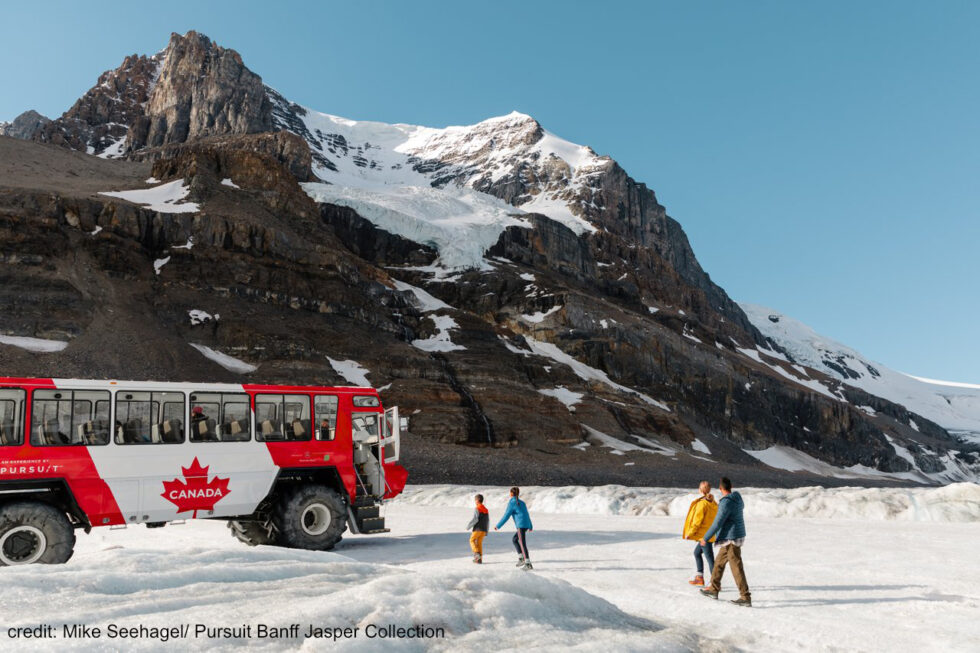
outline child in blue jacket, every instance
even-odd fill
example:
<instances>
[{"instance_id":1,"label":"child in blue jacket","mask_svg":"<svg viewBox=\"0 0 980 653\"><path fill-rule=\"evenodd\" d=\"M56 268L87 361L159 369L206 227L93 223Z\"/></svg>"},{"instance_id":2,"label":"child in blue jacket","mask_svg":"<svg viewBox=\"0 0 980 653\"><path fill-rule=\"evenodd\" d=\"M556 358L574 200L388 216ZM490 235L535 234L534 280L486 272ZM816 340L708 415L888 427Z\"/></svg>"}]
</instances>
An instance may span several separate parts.
<instances>
[{"instance_id":1,"label":"child in blue jacket","mask_svg":"<svg viewBox=\"0 0 980 653\"><path fill-rule=\"evenodd\" d=\"M526 542L526 533L532 531L533 527L526 504L519 497L520 489L513 486L510 490L510 500L502 517L495 527L495 531L500 529L512 516L517 530L513 538L513 543L519 555L518 567L527 570L533 569Z\"/></svg>"}]
</instances>

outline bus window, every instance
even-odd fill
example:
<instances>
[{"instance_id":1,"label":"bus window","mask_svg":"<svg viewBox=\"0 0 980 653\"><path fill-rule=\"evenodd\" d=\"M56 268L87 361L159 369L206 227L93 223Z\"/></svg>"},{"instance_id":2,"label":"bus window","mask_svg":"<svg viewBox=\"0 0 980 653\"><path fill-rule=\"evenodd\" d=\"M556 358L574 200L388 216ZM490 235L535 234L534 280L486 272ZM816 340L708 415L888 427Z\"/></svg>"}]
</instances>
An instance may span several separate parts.
<instances>
[{"instance_id":1,"label":"bus window","mask_svg":"<svg viewBox=\"0 0 980 653\"><path fill-rule=\"evenodd\" d=\"M243 393L214 393L200 392L191 395L191 442L224 442L247 441L251 439L250 395Z\"/></svg>"},{"instance_id":2,"label":"bus window","mask_svg":"<svg viewBox=\"0 0 980 653\"><path fill-rule=\"evenodd\" d=\"M355 443L359 442L366 443L378 443L380 434L379 431L379 413L352 413L352 436Z\"/></svg>"},{"instance_id":3,"label":"bus window","mask_svg":"<svg viewBox=\"0 0 980 653\"><path fill-rule=\"evenodd\" d=\"M319 440L334 440L336 433L336 422L338 407L338 397L331 395L322 395L314 397L314 417L317 425L316 432L316 438Z\"/></svg>"},{"instance_id":4,"label":"bus window","mask_svg":"<svg viewBox=\"0 0 980 653\"><path fill-rule=\"evenodd\" d=\"M311 426L310 397L305 395L257 394L256 399L256 439L266 441L286 440L295 441L309 440L311 436Z\"/></svg>"},{"instance_id":5,"label":"bus window","mask_svg":"<svg viewBox=\"0 0 980 653\"><path fill-rule=\"evenodd\" d=\"M26 391L19 389L0 388L0 446L18 446L23 444L23 409L26 397Z\"/></svg>"},{"instance_id":6,"label":"bus window","mask_svg":"<svg viewBox=\"0 0 980 653\"><path fill-rule=\"evenodd\" d=\"M184 394L179 392L141 392L119 391L116 395L116 433L115 440L117 444L172 444L184 442L183 420Z\"/></svg>"},{"instance_id":7,"label":"bus window","mask_svg":"<svg viewBox=\"0 0 980 653\"><path fill-rule=\"evenodd\" d=\"M104 445L109 443L109 422L103 411L97 408L102 404L109 401L109 391L37 390L33 392L31 414L31 443L38 446Z\"/></svg>"}]
</instances>

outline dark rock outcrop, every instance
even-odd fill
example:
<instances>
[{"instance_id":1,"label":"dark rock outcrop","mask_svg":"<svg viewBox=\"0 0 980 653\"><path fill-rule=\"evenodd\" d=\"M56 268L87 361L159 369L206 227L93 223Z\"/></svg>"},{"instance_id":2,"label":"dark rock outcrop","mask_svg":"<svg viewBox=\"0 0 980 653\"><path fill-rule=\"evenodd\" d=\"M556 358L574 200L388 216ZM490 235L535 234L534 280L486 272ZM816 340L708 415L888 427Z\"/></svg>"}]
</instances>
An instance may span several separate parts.
<instances>
[{"instance_id":1,"label":"dark rock outcrop","mask_svg":"<svg viewBox=\"0 0 980 653\"><path fill-rule=\"evenodd\" d=\"M28 110L19 115L12 122L0 122L0 135L26 140L31 139L34 133L50 122L50 119L33 110Z\"/></svg>"}]
</instances>

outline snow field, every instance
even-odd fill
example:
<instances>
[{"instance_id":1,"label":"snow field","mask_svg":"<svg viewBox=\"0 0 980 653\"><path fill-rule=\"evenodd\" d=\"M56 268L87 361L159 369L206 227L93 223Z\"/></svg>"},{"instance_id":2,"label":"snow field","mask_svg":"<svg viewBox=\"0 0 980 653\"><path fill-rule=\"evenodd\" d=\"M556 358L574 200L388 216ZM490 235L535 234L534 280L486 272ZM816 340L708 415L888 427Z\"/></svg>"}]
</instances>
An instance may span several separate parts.
<instances>
[{"instance_id":1,"label":"snow field","mask_svg":"<svg viewBox=\"0 0 980 653\"><path fill-rule=\"evenodd\" d=\"M722 601L704 599L686 582L693 572L693 544L678 537L690 494L659 488L617 488L621 503L614 510L597 499L614 493L610 488L524 488L536 527L527 540L536 571L516 570L510 524L485 538L485 565L471 564L465 525L471 515L473 487L411 486L405 496L386 506L386 521L393 531L383 536L346 536L333 554L241 545L221 522L198 521L151 531L139 526L121 530L95 529L91 535L80 534L75 557L65 566L29 566L3 569L6 591L0 594L0 605L7 627L48 623L173 625L183 623L228 627L252 624L351 627L373 623L446 628L446 640L249 640L256 650L427 651L485 650L600 651L809 651L813 650L896 651L972 651L980 645L978 572L969 543L980 537L980 524L866 519L855 513L833 519L758 516L765 498L794 491L761 489L745 491L748 537L742 552L755 606L750 611L727 603L736 597L729 574L722 580ZM140 650L232 650L245 641L188 639L163 644L152 640L127 641L125 647ZM633 494L673 496L684 509L678 513L669 500L670 516L629 514ZM935 504L976 500L976 486L929 491ZM801 489L800 505L834 501L857 490ZM504 488L481 488L495 524L507 499ZM58 648L111 650L113 642L57 641ZM44 642L16 641L17 650L48 650ZM890 492L899 504L906 490L880 490L882 500ZM822 514L820 509L797 513Z\"/></svg>"},{"instance_id":2,"label":"snow field","mask_svg":"<svg viewBox=\"0 0 980 653\"><path fill-rule=\"evenodd\" d=\"M0 601L8 625L29 625L37 622L163 626L203 623L218 628L260 623L284 628L293 623L330 627L355 627L369 624L444 627L447 640L384 640L386 651L446 650L523 641L577 649L585 639L621 640L629 651L630 640L659 628L648 620L629 615L612 604L566 582L502 567L475 576L469 568L447 571L435 569L415 570L374 562L359 562L345 555L265 547L249 548L232 539L222 523L198 521L153 532L136 526L121 532L101 529L80 538L74 559L66 566L30 566L5 569L5 590ZM227 650L247 642L261 650L322 650L320 640L287 640L176 640L169 647ZM340 651L375 651L380 643L363 638L341 642ZM377 545L384 549L398 542L349 536L354 553ZM126 648L152 650L165 648L158 640L130 640ZM97 648L90 642L63 639L58 646L72 650ZM27 641L24 650L46 650Z\"/></svg>"},{"instance_id":3,"label":"snow field","mask_svg":"<svg viewBox=\"0 0 980 653\"><path fill-rule=\"evenodd\" d=\"M804 518L939 522L980 522L980 484L958 483L936 488L823 488L817 486L787 489L737 488L745 500L746 518ZM522 488L522 496L531 510L557 514L576 514L685 517L690 502L698 495L694 490L678 488L630 487L607 485L594 487L575 486L559 487L530 486ZM476 493L485 494L488 503L506 503L509 488L448 485L410 486L399 497L397 502L423 506L461 507L470 506ZM716 500L721 495L714 489ZM707 479L715 486L716 479Z\"/></svg>"},{"instance_id":4,"label":"snow field","mask_svg":"<svg viewBox=\"0 0 980 653\"><path fill-rule=\"evenodd\" d=\"M484 259L484 253L496 243L501 233L509 226L530 226L525 220L517 216L521 211L492 196L468 189L453 187L439 189L427 185L415 186L394 185L380 189L373 187L354 187L312 182L300 184L314 201L350 207L380 228L415 242L436 247L439 252L439 265L452 269L463 268L489 269L489 264Z\"/></svg>"}]
</instances>

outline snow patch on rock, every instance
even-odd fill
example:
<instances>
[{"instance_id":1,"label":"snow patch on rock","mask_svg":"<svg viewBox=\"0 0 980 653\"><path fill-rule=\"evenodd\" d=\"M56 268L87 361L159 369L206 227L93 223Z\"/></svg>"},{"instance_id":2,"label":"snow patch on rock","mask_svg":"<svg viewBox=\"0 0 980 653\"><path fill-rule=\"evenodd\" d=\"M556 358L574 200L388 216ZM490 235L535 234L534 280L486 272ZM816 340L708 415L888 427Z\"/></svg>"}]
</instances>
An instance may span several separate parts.
<instances>
[{"instance_id":1,"label":"snow patch on rock","mask_svg":"<svg viewBox=\"0 0 980 653\"><path fill-rule=\"evenodd\" d=\"M435 297L423 289L399 280L393 280L396 289L402 292L410 292L414 296L416 305L422 312L430 312L444 309L452 311L453 307Z\"/></svg>"},{"instance_id":2,"label":"snow patch on rock","mask_svg":"<svg viewBox=\"0 0 980 653\"><path fill-rule=\"evenodd\" d=\"M162 213L187 213L200 212L199 204L184 201L191 189L186 186L186 181L181 179L166 183L153 188L123 191L111 191L101 192L97 194L125 200L133 203L142 205L146 208Z\"/></svg>"},{"instance_id":3,"label":"snow patch on rock","mask_svg":"<svg viewBox=\"0 0 980 653\"><path fill-rule=\"evenodd\" d=\"M443 315L428 316L433 322L436 329L437 333L426 339L417 339L412 341L412 345L421 350L429 352L446 352L466 349L464 346L453 343L450 337L450 330L458 328L458 325L452 317Z\"/></svg>"},{"instance_id":4,"label":"snow patch on rock","mask_svg":"<svg viewBox=\"0 0 980 653\"><path fill-rule=\"evenodd\" d=\"M604 372L585 364L566 353L552 343L537 340L529 336L525 338L533 353L550 359L568 366L577 376L587 381L596 381L620 391L637 397L646 403L657 407L665 411L670 412L669 406L643 393L615 382Z\"/></svg>"},{"instance_id":5,"label":"snow patch on rock","mask_svg":"<svg viewBox=\"0 0 980 653\"><path fill-rule=\"evenodd\" d=\"M349 383L353 386L360 387L372 387L367 377L370 371L354 360L336 360L329 357L327 359L334 370Z\"/></svg>"},{"instance_id":6,"label":"snow patch on rock","mask_svg":"<svg viewBox=\"0 0 980 653\"><path fill-rule=\"evenodd\" d=\"M191 347L197 350L206 357L229 371L241 374L247 374L253 372L258 369L257 367L238 359L205 346L194 343L189 343Z\"/></svg>"},{"instance_id":7,"label":"snow patch on rock","mask_svg":"<svg viewBox=\"0 0 980 653\"><path fill-rule=\"evenodd\" d=\"M35 353L50 353L62 351L67 347L69 343L65 341L20 336L0 335L0 344L17 347Z\"/></svg>"},{"instance_id":8,"label":"snow patch on rock","mask_svg":"<svg viewBox=\"0 0 980 653\"><path fill-rule=\"evenodd\" d=\"M564 386L558 386L553 389L538 389L538 392L543 395L555 398L567 407L570 412L575 412L574 406L583 399L585 393L579 393L568 389Z\"/></svg>"}]
</instances>

